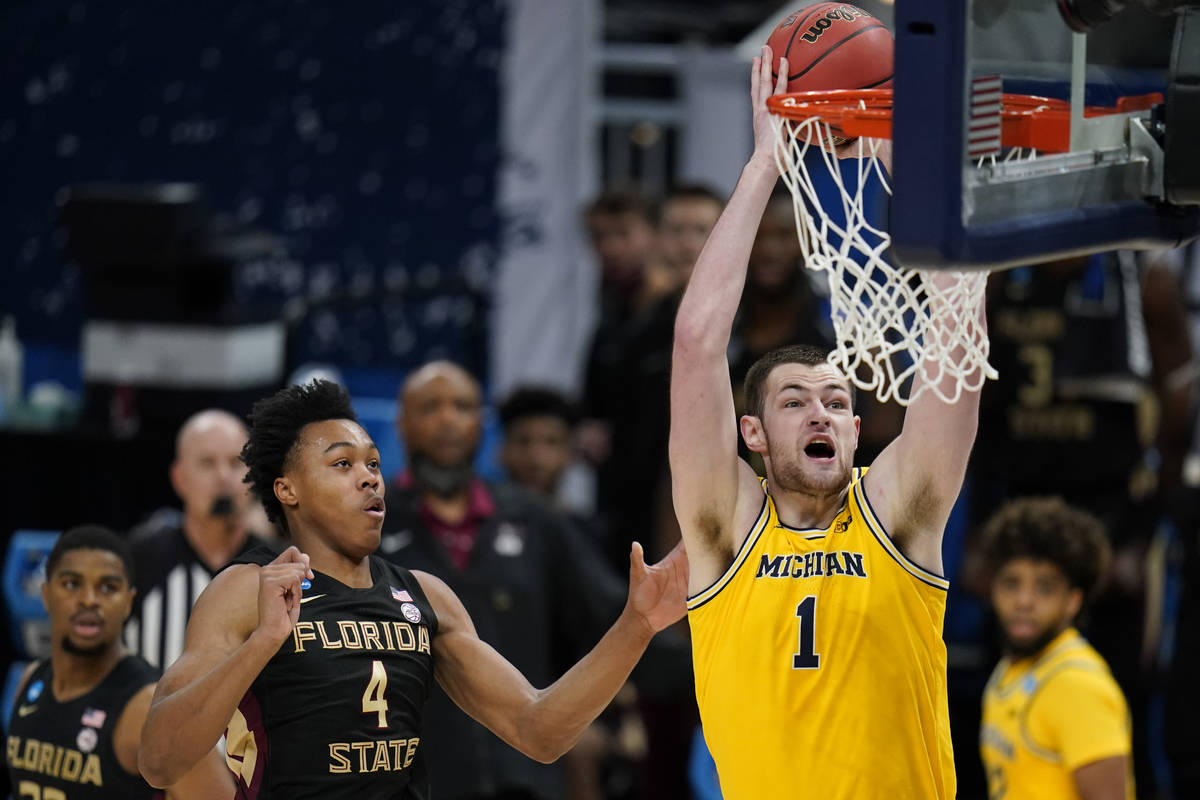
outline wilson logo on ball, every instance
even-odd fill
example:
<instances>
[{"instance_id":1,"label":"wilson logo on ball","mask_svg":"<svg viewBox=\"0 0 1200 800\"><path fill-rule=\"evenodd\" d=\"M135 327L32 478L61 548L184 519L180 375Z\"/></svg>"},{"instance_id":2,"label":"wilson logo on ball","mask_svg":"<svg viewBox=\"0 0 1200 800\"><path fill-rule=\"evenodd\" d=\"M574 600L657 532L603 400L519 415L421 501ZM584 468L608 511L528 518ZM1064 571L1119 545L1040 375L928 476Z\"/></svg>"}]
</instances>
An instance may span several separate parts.
<instances>
[{"instance_id":1,"label":"wilson logo on ball","mask_svg":"<svg viewBox=\"0 0 1200 800\"><path fill-rule=\"evenodd\" d=\"M863 11L851 6L844 6L829 11L809 27L808 31L800 37L810 43L815 43L825 31L838 21L851 21L864 15Z\"/></svg>"},{"instance_id":2,"label":"wilson logo on ball","mask_svg":"<svg viewBox=\"0 0 1200 800\"><path fill-rule=\"evenodd\" d=\"M810 6L790 14L774 29L767 41L772 53L772 77L777 80L780 59L785 57L788 63L786 89L788 93L842 89L888 88L892 75L894 42L886 25L866 11L846 2L825 2Z\"/></svg>"}]
</instances>

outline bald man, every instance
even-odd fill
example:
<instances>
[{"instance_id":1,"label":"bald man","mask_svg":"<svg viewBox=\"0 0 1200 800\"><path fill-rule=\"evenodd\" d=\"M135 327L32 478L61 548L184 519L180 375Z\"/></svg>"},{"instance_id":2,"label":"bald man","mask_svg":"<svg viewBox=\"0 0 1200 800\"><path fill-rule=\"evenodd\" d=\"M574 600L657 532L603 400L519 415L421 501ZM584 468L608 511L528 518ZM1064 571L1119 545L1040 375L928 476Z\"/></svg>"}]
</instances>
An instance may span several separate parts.
<instances>
[{"instance_id":1,"label":"bald man","mask_svg":"<svg viewBox=\"0 0 1200 800\"><path fill-rule=\"evenodd\" d=\"M239 456L248 434L241 419L221 409L209 409L193 415L182 425L176 437L176 456L169 469L170 481L183 506L182 514L172 509L157 513L131 533L130 545L134 556L137 591L134 610L125 630L125 646L162 670L171 664L182 652L187 621L195 600L219 570L244 551L267 541L249 532L246 522L256 516L244 479L246 469Z\"/></svg>"},{"instance_id":2,"label":"bald man","mask_svg":"<svg viewBox=\"0 0 1200 800\"><path fill-rule=\"evenodd\" d=\"M483 429L482 394L478 382L462 368L445 361L431 362L411 374L400 392L397 426L410 462L387 495L388 507L379 554L407 568L426 571L445 581L464 603L481 637L517 666L534 685L545 685L583 653L619 614L625 589L584 536L540 498L515 485L485 483L472 469ZM458 709L439 688L427 705L422 745L428 755L431 781L438 800L464 800L468 798L563 798L561 766L538 764L512 749Z\"/></svg>"}]
</instances>

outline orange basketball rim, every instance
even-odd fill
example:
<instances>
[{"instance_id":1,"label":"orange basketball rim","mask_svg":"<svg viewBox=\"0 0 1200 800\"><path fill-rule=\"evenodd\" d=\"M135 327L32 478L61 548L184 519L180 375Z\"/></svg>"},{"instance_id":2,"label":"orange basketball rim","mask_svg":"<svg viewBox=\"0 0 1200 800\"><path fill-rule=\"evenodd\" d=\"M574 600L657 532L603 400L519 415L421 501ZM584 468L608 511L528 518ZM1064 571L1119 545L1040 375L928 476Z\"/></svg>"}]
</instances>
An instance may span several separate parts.
<instances>
[{"instance_id":1,"label":"orange basketball rim","mask_svg":"<svg viewBox=\"0 0 1200 800\"><path fill-rule=\"evenodd\" d=\"M813 118L839 129L848 137L891 139L893 91L889 89L855 89L799 92L772 96L767 101L769 110L776 115L801 122ZM1029 148L1048 153L1070 152L1070 103L1064 100L1028 95L1004 93L1002 97L1001 120L1001 143L1004 147ZM1116 106L1085 106L1084 117L1089 118L1146 110L1164 101L1160 92L1119 98Z\"/></svg>"}]
</instances>

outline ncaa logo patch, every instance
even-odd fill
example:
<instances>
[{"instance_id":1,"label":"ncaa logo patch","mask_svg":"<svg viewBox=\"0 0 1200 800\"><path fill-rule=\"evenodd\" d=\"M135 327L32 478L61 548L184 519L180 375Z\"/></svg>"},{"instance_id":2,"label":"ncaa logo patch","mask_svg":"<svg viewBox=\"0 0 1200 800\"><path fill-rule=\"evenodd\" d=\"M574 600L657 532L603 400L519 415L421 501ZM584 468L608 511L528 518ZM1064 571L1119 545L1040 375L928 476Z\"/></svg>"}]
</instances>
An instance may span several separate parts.
<instances>
[{"instance_id":1,"label":"ncaa logo patch","mask_svg":"<svg viewBox=\"0 0 1200 800\"><path fill-rule=\"evenodd\" d=\"M39 679L30 685L26 693L26 702L34 702L39 698L44 688L44 682Z\"/></svg>"},{"instance_id":2,"label":"ncaa logo patch","mask_svg":"<svg viewBox=\"0 0 1200 800\"><path fill-rule=\"evenodd\" d=\"M305 577L300 584L302 591L307 590L311 587L311 581Z\"/></svg>"},{"instance_id":3,"label":"ncaa logo patch","mask_svg":"<svg viewBox=\"0 0 1200 800\"><path fill-rule=\"evenodd\" d=\"M401 611L405 618L411 623L416 624L421 621L421 613L418 607L411 603L402 603L401 607Z\"/></svg>"},{"instance_id":4,"label":"ncaa logo patch","mask_svg":"<svg viewBox=\"0 0 1200 800\"><path fill-rule=\"evenodd\" d=\"M77 736L76 743L78 748L81 752L88 753L92 752L95 748L98 742L98 734L96 730L92 728L82 728Z\"/></svg>"}]
</instances>

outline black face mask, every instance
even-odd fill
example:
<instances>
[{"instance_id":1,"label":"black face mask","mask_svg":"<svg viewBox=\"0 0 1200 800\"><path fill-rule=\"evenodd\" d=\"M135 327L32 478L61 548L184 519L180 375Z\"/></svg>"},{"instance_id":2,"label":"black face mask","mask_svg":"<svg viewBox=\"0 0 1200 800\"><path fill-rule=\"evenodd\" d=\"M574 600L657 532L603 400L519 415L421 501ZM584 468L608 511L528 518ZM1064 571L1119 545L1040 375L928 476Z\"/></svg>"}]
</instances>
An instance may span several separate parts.
<instances>
[{"instance_id":1,"label":"black face mask","mask_svg":"<svg viewBox=\"0 0 1200 800\"><path fill-rule=\"evenodd\" d=\"M215 497L210 508L209 514L213 517L232 517L236 511L233 496L226 494Z\"/></svg>"},{"instance_id":2,"label":"black face mask","mask_svg":"<svg viewBox=\"0 0 1200 800\"><path fill-rule=\"evenodd\" d=\"M473 465L469 459L460 463L444 466L436 464L424 454L413 452L409 454L410 469L416 486L423 491L428 491L441 498L446 499L453 497L466 489L474 476Z\"/></svg>"}]
</instances>

